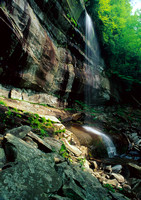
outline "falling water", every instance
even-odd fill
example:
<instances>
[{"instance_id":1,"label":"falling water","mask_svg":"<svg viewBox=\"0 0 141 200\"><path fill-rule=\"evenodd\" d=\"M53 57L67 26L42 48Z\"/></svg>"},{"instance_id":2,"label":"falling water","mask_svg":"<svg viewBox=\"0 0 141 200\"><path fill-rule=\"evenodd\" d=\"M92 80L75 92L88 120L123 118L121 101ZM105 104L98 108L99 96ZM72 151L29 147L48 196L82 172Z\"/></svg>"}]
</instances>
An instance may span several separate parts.
<instances>
[{"instance_id":1,"label":"falling water","mask_svg":"<svg viewBox=\"0 0 141 200\"><path fill-rule=\"evenodd\" d=\"M117 155L116 151L116 147L114 145L112 141L108 136L101 132L91 127L85 126L82 127L85 129L85 130L97 135L101 136L102 137L107 149L107 151L109 158L111 158L115 156L116 155Z\"/></svg>"},{"instance_id":2,"label":"falling water","mask_svg":"<svg viewBox=\"0 0 141 200\"><path fill-rule=\"evenodd\" d=\"M86 68L85 73L86 71L86 77L87 83L85 87L85 100L86 104L90 106L92 101L92 97L91 94L92 94L91 90L92 88L96 88L97 80L93 78L96 77L96 69L99 64L100 60L100 52L98 42L96 36L96 35L93 24L91 17L89 15L85 9L85 37L86 43L85 47L86 61Z\"/></svg>"},{"instance_id":3,"label":"falling water","mask_svg":"<svg viewBox=\"0 0 141 200\"><path fill-rule=\"evenodd\" d=\"M93 23L91 18L85 9L85 29L86 45L86 56L91 59L98 63L100 58L100 53L99 46L96 35Z\"/></svg>"}]
</instances>

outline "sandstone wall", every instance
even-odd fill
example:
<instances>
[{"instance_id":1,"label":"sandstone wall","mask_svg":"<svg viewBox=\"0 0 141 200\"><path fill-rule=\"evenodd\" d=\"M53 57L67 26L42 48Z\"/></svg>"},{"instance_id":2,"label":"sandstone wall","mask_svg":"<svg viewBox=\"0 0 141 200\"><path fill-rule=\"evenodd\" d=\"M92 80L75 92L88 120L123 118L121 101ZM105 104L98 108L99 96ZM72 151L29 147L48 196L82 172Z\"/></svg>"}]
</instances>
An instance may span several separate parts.
<instances>
[{"instance_id":1,"label":"sandstone wall","mask_svg":"<svg viewBox=\"0 0 141 200\"><path fill-rule=\"evenodd\" d=\"M73 103L75 99L84 100L84 91L87 85L90 87L91 97L93 103L102 103L109 99L110 87L108 79L102 74L103 68L103 64L97 64L97 62L86 57L85 52L84 16L85 16L83 4L78 0L74 1L70 0L57 0L43 0L39 1L35 0L14 0L8 1L1 1L0 14L0 42L1 46L0 51L0 83L4 85L11 85L12 87L30 89L36 92L46 93L49 95L56 95L60 101ZM90 70L89 77L86 71L86 61L90 63L91 68L96 70Z\"/></svg>"}]
</instances>

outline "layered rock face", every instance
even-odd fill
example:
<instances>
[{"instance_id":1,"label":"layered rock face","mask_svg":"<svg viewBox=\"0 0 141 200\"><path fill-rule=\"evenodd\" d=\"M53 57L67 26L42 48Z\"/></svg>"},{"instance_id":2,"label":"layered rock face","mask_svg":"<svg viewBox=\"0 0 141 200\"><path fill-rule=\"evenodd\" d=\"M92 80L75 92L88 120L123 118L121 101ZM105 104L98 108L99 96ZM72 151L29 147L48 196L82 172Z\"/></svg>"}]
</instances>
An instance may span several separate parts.
<instances>
[{"instance_id":1,"label":"layered rock face","mask_svg":"<svg viewBox=\"0 0 141 200\"><path fill-rule=\"evenodd\" d=\"M87 58L85 54L84 18L85 14L84 9L79 0L75 1L69 0L57 0L44 0L40 1L34 0L14 0L1 1L0 14L0 42L1 46L0 51L0 83L4 85L12 85L12 87L30 89L36 92L42 93L46 93L50 95L57 95L60 101L72 103L75 99L82 100L84 99L84 88L89 84L92 102L96 103L98 98L98 103L109 99L109 95L110 87L108 79L102 75L103 65ZM91 67L96 69L87 74L86 73L86 61L90 63Z\"/></svg>"}]
</instances>

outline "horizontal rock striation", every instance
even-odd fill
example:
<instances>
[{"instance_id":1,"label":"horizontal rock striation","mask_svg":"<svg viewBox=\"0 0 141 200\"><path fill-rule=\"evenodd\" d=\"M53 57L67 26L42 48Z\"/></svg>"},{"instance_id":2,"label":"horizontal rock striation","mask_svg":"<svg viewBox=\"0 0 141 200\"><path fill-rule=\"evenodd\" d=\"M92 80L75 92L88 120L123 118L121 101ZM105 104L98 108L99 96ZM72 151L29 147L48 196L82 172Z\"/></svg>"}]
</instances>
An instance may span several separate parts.
<instances>
[{"instance_id":1,"label":"horizontal rock striation","mask_svg":"<svg viewBox=\"0 0 141 200\"><path fill-rule=\"evenodd\" d=\"M85 46L84 15L84 9L79 0L78 1L66 0L68 1L52 0L48 1L44 0L40 1L34 0L19 0L17 1L14 0L10 1L1 1L0 10L0 21L1 33L0 41L1 45L0 52L0 81L2 84L11 85L15 87L30 89L37 92L41 92L54 95L58 95L58 99L63 102L68 102L71 104L76 99L83 100L84 96L84 89L87 84L91 89L91 95L93 103L96 103L99 97L98 103L106 101L104 100L109 100L110 88L109 81L101 72L103 69L103 64L99 64L94 60L90 60L90 58L86 58L85 51ZM86 65L85 63L86 59L95 70L90 72L88 77L86 73Z\"/></svg>"}]
</instances>

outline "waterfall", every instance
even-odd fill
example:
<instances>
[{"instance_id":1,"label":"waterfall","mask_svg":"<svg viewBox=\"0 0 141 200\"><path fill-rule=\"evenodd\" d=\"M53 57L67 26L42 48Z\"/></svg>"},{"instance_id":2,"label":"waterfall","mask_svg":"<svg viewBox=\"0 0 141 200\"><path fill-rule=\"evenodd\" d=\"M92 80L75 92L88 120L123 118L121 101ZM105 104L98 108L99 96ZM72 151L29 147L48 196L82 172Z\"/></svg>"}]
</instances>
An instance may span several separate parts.
<instances>
[{"instance_id":1,"label":"waterfall","mask_svg":"<svg viewBox=\"0 0 141 200\"><path fill-rule=\"evenodd\" d=\"M95 61L93 62L95 62L99 63L100 57L100 53L99 46L96 35L93 23L91 18L85 9L85 31L86 45L85 50L86 48L86 56L91 59Z\"/></svg>"},{"instance_id":2,"label":"waterfall","mask_svg":"<svg viewBox=\"0 0 141 200\"><path fill-rule=\"evenodd\" d=\"M85 94L85 103L90 106L92 101L92 88L98 88L99 86L99 80L97 73L96 75L97 66L99 65L100 59L100 53L99 46L96 35L93 23L91 18L87 12L85 9L85 12L85 49L86 59L85 61L86 65L85 70L86 79Z\"/></svg>"},{"instance_id":3,"label":"waterfall","mask_svg":"<svg viewBox=\"0 0 141 200\"><path fill-rule=\"evenodd\" d=\"M112 141L108 136L101 132L91 127L87 126L83 126L83 127L85 130L97 135L101 136L103 138L103 142L104 142L107 149L107 151L109 158L111 158L115 156L116 155L117 155L116 151L116 147L114 145Z\"/></svg>"}]
</instances>

